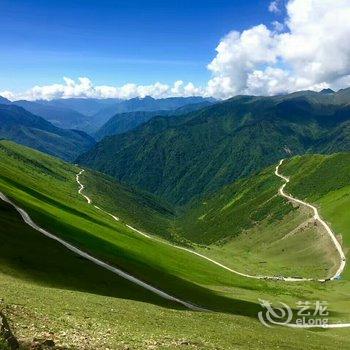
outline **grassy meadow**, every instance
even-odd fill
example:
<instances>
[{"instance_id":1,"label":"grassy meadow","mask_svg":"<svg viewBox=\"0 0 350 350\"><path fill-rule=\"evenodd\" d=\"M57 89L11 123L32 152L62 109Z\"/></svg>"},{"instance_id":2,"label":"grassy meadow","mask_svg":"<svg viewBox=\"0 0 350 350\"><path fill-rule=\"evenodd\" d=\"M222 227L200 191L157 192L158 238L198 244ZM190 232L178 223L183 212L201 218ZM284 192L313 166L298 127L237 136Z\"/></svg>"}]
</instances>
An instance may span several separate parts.
<instances>
[{"instance_id":1,"label":"grassy meadow","mask_svg":"<svg viewBox=\"0 0 350 350\"><path fill-rule=\"evenodd\" d=\"M309 349L318 349L322 346L327 349L346 348L350 346L348 330L317 331L295 330L278 327L271 330L261 326L256 316L261 309L259 299L286 302L293 306L297 300L329 300L332 321L350 320L348 271L343 280L332 283L288 283L249 279L231 273L199 257L158 241L148 239L127 228L125 223L169 239L184 235L184 242L193 237L184 233L191 221L166 204L157 202L156 198L116 183L109 178L88 170L83 174L80 181L87 185L86 194L92 198L95 204L121 218L119 222L90 205L77 193L78 187L75 178L80 168L30 149L5 141L0 141L0 190L28 212L34 221L51 232L97 257L177 297L216 312L192 312L164 300L69 252L56 242L44 237L23 223L16 211L2 202L0 208L0 232L2 253L0 259L0 284L3 308L19 338L25 341L34 337L54 337L57 343L68 348L109 349L269 349L273 348L300 349L307 343ZM251 203L260 210L246 214L249 207L236 208L233 202L238 203L247 184L235 185L235 196L226 189L222 201L213 198L213 203L219 205L226 220L216 217L213 209L213 227L208 228L207 237L223 223L226 233L213 242L196 242L195 246L238 270L277 273L282 266L288 274L315 272L319 274L330 265L334 256L325 254L328 245L322 242L310 249L309 244L317 241L317 232L311 228L306 241L301 232L291 235L290 241L280 240L294 227L310 215L292 206L272 194L282 182L269 175L270 168L257 179L255 193L260 188L264 189L262 198L254 198L254 192L250 193ZM341 233L347 229L345 192L336 194L325 191L319 198L306 194L322 207L321 214ZM293 165L304 158L291 160L281 170L291 176L291 185L301 174L291 172L302 168ZM230 214L235 221L240 212L245 221L243 227L229 226ZM281 253L282 249L290 249L290 243L296 247L293 257ZM193 208L190 214L197 218L205 214L202 209ZM301 247L303 243L308 253L304 262ZM332 205L338 205L345 210L335 213ZM231 246L237 257L231 261ZM256 248L263 240L264 245L260 252ZM263 179L274 183L273 190ZM344 245L348 244L348 237L343 235ZM271 208L271 217L263 214ZM344 186L333 191L346 191ZM287 190L294 194L292 186ZM224 210L233 210L229 215Z\"/></svg>"}]
</instances>

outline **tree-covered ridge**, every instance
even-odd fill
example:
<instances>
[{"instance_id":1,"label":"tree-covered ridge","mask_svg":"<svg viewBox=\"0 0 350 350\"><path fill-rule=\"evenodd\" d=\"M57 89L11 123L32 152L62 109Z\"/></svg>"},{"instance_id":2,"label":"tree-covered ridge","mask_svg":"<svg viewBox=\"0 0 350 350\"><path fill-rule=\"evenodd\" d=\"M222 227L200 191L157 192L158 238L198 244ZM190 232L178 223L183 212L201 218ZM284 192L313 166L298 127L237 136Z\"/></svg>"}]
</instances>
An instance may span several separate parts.
<instances>
[{"instance_id":1,"label":"tree-covered ridge","mask_svg":"<svg viewBox=\"0 0 350 350\"><path fill-rule=\"evenodd\" d=\"M223 186L239 178L249 176L270 165L289 154L302 154L310 152L329 153L350 150L350 114L348 105L337 100L329 101L329 94L305 92L285 96L269 97L239 96L224 102L185 115L174 117L156 117L136 129L124 134L108 137L97 144L94 148L78 158L78 162L113 176L118 180L131 184L155 194L170 202L182 205L205 194L214 192Z\"/></svg>"},{"instance_id":2,"label":"tree-covered ridge","mask_svg":"<svg viewBox=\"0 0 350 350\"><path fill-rule=\"evenodd\" d=\"M145 123L154 117L159 116L171 116L180 115L194 111L209 106L214 103L208 100L204 100L204 101L186 105L178 108L169 110L147 111L137 111L125 113L121 113L117 114L108 120L95 134L96 139L99 140L103 139L104 137L123 133L133 129L140 125Z\"/></svg>"},{"instance_id":3,"label":"tree-covered ridge","mask_svg":"<svg viewBox=\"0 0 350 350\"><path fill-rule=\"evenodd\" d=\"M95 142L93 138L81 131L75 130L69 130L58 128L46 120L27 111L21 107L14 105L4 105L0 104L0 138L11 140L24 145L34 148L51 155L59 157L66 160L72 161L82 152L87 150L93 146Z\"/></svg>"}]
</instances>

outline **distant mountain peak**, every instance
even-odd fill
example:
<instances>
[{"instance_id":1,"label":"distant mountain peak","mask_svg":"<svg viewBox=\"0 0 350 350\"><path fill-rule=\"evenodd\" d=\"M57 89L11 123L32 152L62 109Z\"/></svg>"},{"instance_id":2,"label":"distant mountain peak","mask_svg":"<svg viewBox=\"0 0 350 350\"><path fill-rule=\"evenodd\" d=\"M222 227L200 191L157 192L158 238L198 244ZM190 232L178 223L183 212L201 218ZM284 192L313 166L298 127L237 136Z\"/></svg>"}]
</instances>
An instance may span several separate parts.
<instances>
[{"instance_id":1,"label":"distant mountain peak","mask_svg":"<svg viewBox=\"0 0 350 350\"><path fill-rule=\"evenodd\" d=\"M289 95L268 97L248 96L239 96L202 109L171 117L171 105L165 105L163 100L157 100L158 106L167 107L166 115L156 118L154 114L145 122L150 109L139 114L117 115L97 137L106 137L86 153L79 157L78 163L109 174L117 179L157 195L174 204L184 205L237 179L245 177L277 161L288 153L301 154L311 151L316 153L348 151L350 147L350 109L346 105L350 100L344 92L340 97L338 93L324 95L314 91L301 91ZM135 123L144 117L142 125Z\"/></svg>"},{"instance_id":2,"label":"distant mountain peak","mask_svg":"<svg viewBox=\"0 0 350 350\"><path fill-rule=\"evenodd\" d=\"M335 93L335 91L329 88L328 88L321 90L320 93L323 94L331 94Z\"/></svg>"},{"instance_id":3,"label":"distant mountain peak","mask_svg":"<svg viewBox=\"0 0 350 350\"><path fill-rule=\"evenodd\" d=\"M85 152L95 144L94 139L81 131L61 129L55 126L48 121L41 117L31 113L20 106L13 104L0 104L0 138L11 140L17 143L31 147L66 160L74 160L81 152Z\"/></svg>"},{"instance_id":4,"label":"distant mountain peak","mask_svg":"<svg viewBox=\"0 0 350 350\"><path fill-rule=\"evenodd\" d=\"M0 104L11 104L12 102L5 98L1 96L0 97Z\"/></svg>"}]
</instances>

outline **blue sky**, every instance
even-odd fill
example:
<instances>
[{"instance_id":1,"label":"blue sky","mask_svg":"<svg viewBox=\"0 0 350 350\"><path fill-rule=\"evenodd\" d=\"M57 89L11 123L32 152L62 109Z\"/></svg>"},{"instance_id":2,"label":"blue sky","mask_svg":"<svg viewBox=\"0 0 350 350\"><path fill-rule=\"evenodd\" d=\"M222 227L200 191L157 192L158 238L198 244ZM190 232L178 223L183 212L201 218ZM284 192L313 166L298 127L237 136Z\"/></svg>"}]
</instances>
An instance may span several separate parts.
<instances>
[{"instance_id":1,"label":"blue sky","mask_svg":"<svg viewBox=\"0 0 350 350\"><path fill-rule=\"evenodd\" d=\"M112 1L40 0L32 1L0 0L0 89L16 91L27 89L33 86L61 82L64 75L75 79L81 76L87 76L97 84L120 85L130 82L138 84L151 84L157 81L170 84L179 79L199 85L204 85L210 77L210 73L205 67L215 56L215 48L222 37L232 30L240 30L262 23L270 24L276 17L267 10L270 1L262 0L243 1L233 0L193 1L189 0L167 1Z\"/></svg>"}]
</instances>

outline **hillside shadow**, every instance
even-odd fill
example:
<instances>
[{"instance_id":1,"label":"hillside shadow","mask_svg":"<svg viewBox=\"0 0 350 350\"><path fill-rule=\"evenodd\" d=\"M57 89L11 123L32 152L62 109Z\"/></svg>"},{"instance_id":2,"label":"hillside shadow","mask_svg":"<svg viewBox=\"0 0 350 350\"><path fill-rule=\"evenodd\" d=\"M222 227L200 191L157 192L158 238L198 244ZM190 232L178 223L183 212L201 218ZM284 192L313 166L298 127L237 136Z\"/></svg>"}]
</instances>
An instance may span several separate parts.
<instances>
[{"instance_id":1,"label":"hillside shadow","mask_svg":"<svg viewBox=\"0 0 350 350\"><path fill-rule=\"evenodd\" d=\"M113 225L107 224L104 220L100 220L87 214L82 210L78 210L61 202L50 197L30 187L24 185L20 183L13 179L11 179L0 174L0 179L2 179L9 184L15 188L22 191L27 194L30 195L37 200L50 205L68 213L90 221L102 226L107 227L113 229ZM77 189L78 191L78 186Z\"/></svg>"},{"instance_id":2,"label":"hillside shadow","mask_svg":"<svg viewBox=\"0 0 350 350\"><path fill-rule=\"evenodd\" d=\"M96 265L90 261L71 252L57 242L44 236L24 223L15 209L6 203L0 201L0 261L1 271L8 275L44 286L83 292L112 297L132 300L149 303L172 309L186 309L179 304L168 301L147 290L136 285L103 268ZM261 310L260 305L250 302L224 297L210 290L172 275L161 275L162 286L154 285L157 281L156 277L151 284L164 290L169 291L164 286L164 282L169 281L169 290L174 290L173 286L178 286L175 293L168 292L181 299L213 311L243 315L256 318L257 312Z\"/></svg>"}]
</instances>

